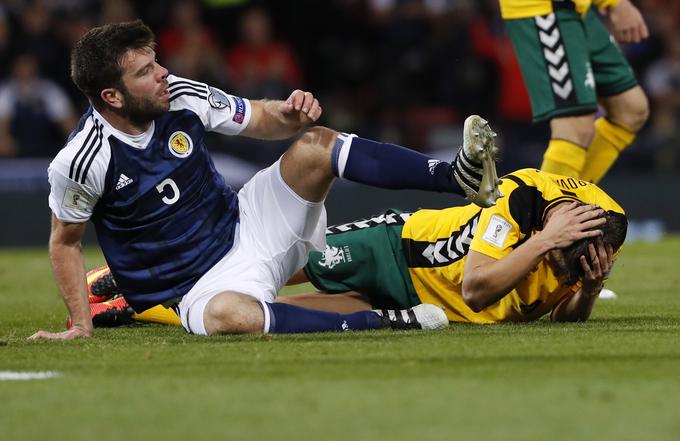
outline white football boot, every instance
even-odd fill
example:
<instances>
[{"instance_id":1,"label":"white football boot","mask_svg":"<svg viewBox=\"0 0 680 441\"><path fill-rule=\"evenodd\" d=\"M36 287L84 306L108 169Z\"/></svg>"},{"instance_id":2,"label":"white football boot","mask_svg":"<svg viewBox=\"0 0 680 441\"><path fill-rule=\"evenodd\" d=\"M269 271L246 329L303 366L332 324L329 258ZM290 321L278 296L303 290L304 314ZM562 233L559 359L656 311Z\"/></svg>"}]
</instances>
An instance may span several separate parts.
<instances>
[{"instance_id":1,"label":"white football boot","mask_svg":"<svg viewBox=\"0 0 680 441\"><path fill-rule=\"evenodd\" d=\"M427 330L444 328L449 325L448 319L443 309L438 306L430 304L421 304L412 308L401 310L373 310L382 318L384 327L398 330L419 329Z\"/></svg>"}]
</instances>

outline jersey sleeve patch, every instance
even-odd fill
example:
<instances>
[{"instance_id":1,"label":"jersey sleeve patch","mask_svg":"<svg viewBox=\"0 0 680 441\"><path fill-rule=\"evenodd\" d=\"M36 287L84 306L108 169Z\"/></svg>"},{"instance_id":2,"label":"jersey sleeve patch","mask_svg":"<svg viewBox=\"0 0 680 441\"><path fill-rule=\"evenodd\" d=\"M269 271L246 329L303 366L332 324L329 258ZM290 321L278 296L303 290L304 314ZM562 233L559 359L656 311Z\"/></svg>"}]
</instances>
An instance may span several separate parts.
<instances>
[{"instance_id":1,"label":"jersey sleeve patch","mask_svg":"<svg viewBox=\"0 0 680 441\"><path fill-rule=\"evenodd\" d=\"M209 87L210 94L208 96L208 101L210 106L216 109L220 109L231 108L230 102L226 94L220 90L214 87Z\"/></svg>"},{"instance_id":2,"label":"jersey sleeve patch","mask_svg":"<svg viewBox=\"0 0 680 441\"><path fill-rule=\"evenodd\" d=\"M200 119L207 131L212 131L227 135L239 135L249 123L251 109L249 100L229 94L218 88L202 83L170 75L168 79L169 83L171 110L189 110L195 113Z\"/></svg>"},{"instance_id":3,"label":"jersey sleeve patch","mask_svg":"<svg viewBox=\"0 0 680 441\"><path fill-rule=\"evenodd\" d=\"M61 206L64 208L87 211L90 207L91 203L89 195L81 189L71 187L67 187L65 190Z\"/></svg>"},{"instance_id":4,"label":"jersey sleeve patch","mask_svg":"<svg viewBox=\"0 0 680 441\"><path fill-rule=\"evenodd\" d=\"M244 101L241 97L233 96L233 98L236 104L234 111L234 115L231 120L238 124L242 124L245 120L246 106Z\"/></svg>"},{"instance_id":5,"label":"jersey sleeve patch","mask_svg":"<svg viewBox=\"0 0 680 441\"><path fill-rule=\"evenodd\" d=\"M509 233L512 229L512 224L501 216L494 214L491 217L482 237L483 241L502 249Z\"/></svg>"}]
</instances>

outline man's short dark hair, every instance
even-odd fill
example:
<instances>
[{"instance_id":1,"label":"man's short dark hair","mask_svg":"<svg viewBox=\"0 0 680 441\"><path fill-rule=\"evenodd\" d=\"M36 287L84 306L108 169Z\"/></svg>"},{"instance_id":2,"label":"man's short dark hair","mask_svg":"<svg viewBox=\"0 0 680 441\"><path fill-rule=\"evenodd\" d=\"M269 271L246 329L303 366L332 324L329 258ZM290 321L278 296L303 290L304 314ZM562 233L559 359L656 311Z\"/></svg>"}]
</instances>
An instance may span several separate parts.
<instances>
[{"instance_id":1,"label":"man's short dark hair","mask_svg":"<svg viewBox=\"0 0 680 441\"><path fill-rule=\"evenodd\" d=\"M90 101L95 108L102 109L105 105L100 95L102 90L110 87L125 91L125 87L122 80L123 70L121 64L124 55L130 50L136 50L146 48L154 49L155 45L154 41L155 37L151 29L140 20L106 25L91 29L76 43L71 53L71 79Z\"/></svg>"},{"instance_id":2,"label":"man's short dark hair","mask_svg":"<svg viewBox=\"0 0 680 441\"><path fill-rule=\"evenodd\" d=\"M592 269L592 264L589 249L588 251L589 244L593 244L597 248L597 237L593 237L579 240L563 250L565 260L568 270L568 279L566 283L572 285L585 276L580 260L580 256L585 256ZM604 215L606 222L595 228L602 231L602 238L606 246L610 245L615 253L621 247L625 239L627 230L627 219L625 215L611 211L607 211Z\"/></svg>"}]
</instances>

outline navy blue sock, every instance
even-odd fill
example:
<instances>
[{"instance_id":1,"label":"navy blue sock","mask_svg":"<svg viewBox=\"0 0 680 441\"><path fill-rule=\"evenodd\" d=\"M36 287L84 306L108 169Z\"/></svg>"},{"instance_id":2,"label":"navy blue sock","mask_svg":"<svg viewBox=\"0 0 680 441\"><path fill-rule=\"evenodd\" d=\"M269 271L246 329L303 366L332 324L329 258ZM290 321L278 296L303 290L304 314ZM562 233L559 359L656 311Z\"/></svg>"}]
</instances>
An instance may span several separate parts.
<instances>
[{"instance_id":1,"label":"navy blue sock","mask_svg":"<svg viewBox=\"0 0 680 441\"><path fill-rule=\"evenodd\" d=\"M450 163L437 160L412 150L397 145L378 142L346 134L340 134L333 148L332 163L333 171L336 176L377 187L393 189L417 189L431 191L455 193L465 196L463 191L453 176Z\"/></svg>"},{"instance_id":2,"label":"navy blue sock","mask_svg":"<svg viewBox=\"0 0 680 441\"><path fill-rule=\"evenodd\" d=\"M374 311L362 311L350 314L342 314L320 311L282 303L259 303L269 309L270 317L269 333L298 333L321 332L333 332L351 330L360 330L379 329L383 327L382 320Z\"/></svg>"}]
</instances>

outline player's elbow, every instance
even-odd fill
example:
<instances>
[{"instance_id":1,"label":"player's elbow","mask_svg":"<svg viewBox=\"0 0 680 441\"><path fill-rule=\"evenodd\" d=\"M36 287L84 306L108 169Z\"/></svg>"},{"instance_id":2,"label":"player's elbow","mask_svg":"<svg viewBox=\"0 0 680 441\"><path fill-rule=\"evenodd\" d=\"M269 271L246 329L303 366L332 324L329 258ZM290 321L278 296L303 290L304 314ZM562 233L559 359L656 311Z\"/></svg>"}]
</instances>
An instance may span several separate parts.
<instances>
[{"instance_id":1,"label":"player's elbow","mask_svg":"<svg viewBox=\"0 0 680 441\"><path fill-rule=\"evenodd\" d=\"M479 312L489 305L487 305L485 299L484 291L479 283L474 283L474 281L467 282L469 281L464 280L462 287L462 297L465 304L474 312Z\"/></svg>"}]
</instances>

